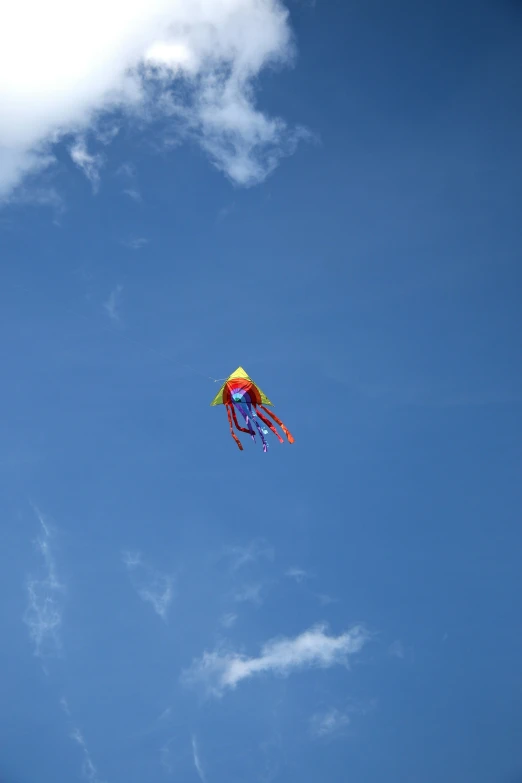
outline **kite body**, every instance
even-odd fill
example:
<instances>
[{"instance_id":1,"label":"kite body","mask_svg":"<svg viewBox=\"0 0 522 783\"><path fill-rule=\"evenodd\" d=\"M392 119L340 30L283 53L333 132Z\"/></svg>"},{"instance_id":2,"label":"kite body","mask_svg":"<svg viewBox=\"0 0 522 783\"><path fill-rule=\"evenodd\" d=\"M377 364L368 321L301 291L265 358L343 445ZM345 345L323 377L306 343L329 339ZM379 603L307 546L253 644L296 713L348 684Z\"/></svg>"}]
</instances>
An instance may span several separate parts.
<instances>
[{"instance_id":1,"label":"kite body","mask_svg":"<svg viewBox=\"0 0 522 783\"><path fill-rule=\"evenodd\" d=\"M248 375L242 367L238 367L236 371L229 376L210 405L225 404L231 434L239 449L243 451L243 447L233 428L250 435L255 443L256 433L260 435L264 453L269 448L265 436L270 429L282 443L284 442L272 421L276 422L282 429L290 443L294 443L294 438L278 417L265 406L272 406L272 403ZM239 425L238 412L244 421L246 426Z\"/></svg>"}]
</instances>

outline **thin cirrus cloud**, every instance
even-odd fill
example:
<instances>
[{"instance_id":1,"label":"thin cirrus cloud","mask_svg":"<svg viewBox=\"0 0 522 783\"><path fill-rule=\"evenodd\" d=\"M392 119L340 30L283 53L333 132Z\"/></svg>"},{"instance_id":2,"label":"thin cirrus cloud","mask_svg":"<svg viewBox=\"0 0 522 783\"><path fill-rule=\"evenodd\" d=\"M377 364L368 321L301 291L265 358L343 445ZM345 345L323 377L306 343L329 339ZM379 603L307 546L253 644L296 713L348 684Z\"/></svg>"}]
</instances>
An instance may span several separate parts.
<instances>
[{"instance_id":1,"label":"thin cirrus cloud","mask_svg":"<svg viewBox=\"0 0 522 783\"><path fill-rule=\"evenodd\" d=\"M294 567L289 569L285 572L285 576L286 576L295 580L299 584L309 577L309 574L303 569Z\"/></svg>"},{"instance_id":2,"label":"thin cirrus cloud","mask_svg":"<svg viewBox=\"0 0 522 783\"><path fill-rule=\"evenodd\" d=\"M26 584L28 603L23 619L29 630L30 636L34 646L34 654L39 657L61 653L61 639L60 634L64 605L65 588L58 578L55 560L51 545L53 532L49 523L39 509L35 507L34 511L39 522L41 531L35 542L37 548L43 559L43 565L39 576L31 575L28 579Z\"/></svg>"},{"instance_id":3,"label":"thin cirrus cloud","mask_svg":"<svg viewBox=\"0 0 522 783\"><path fill-rule=\"evenodd\" d=\"M330 737L341 733L347 728L350 723L350 718L348 714L336 708L332 708L323 712L317 713L312 717L310 726L312 735L318 738Z\"/></svg>"},{"instance_id":4,"label":"thin cirrus cloud","mask_svg":"<svg viewBox=\"0 0 522 783\"><path fill-rule=\"evenodd\" d=\"M405 656L405 651L404 646L400 640L396 640L389 646L389 654L393 657L403 660Z\"/></svg>"},{"instance_id":5,"label":"thin cirrus cloud","mask_svg":"<svg viewBox=\"0 0 522 783\"><path fill-rule=\"evenodd\" d=\"M198 747L197 741L195 736L193 734L192 739L192 743L193 759L195 768L200 779L202 783L206 783L206 778Z\"/></svg>"},{"instance_id":6,"label":"thin cirrus cloud","mask_svg":"<svg viewBox=\"0 0 522 783\"><path fill-rule=\"evenodd\" d=\"M265 544L264 540L255 539L245 546L235 546L227 547L224 553L230 560L232 571L236 571L247 565L250 565L256 562L261 558L265 558L271 561L274 559L274 552L273 548Z\"/></svg>"},{"instance_id":7,"label":"thin cirrus cloud","mask_svg":"<svg viewBox=\"0 0 522 783\"><path fill-rule=\"evenodd\" d=\"M168 612L174 596L174 580L172 576L151 567L143 561L141 553L126 551L122 553L122 559L129 573L135 589L142 601L151 605L156 614L163 620L167 620Z\"/></svg>"},{"instance_id":8,"label":"thin cirrus cloud","mask_svg":"<svg viewBox=\"0 0 522 783\"><path fill-rule=\"evenodd\" d=\"M97 144L108 145L125 122L134 119L142 125L161 119L172 137L196 139L217 168L237 184L248 186L261 181L276 167L282 156L292 153L300 139L307 135L302 129L290 129L282 119L269 117L255 106L255 82L265 68L292 64L295 50L287 9L280 0L97 0L70 4L62 0L32 1L8 4L3 12L0 39L0 198L8 198L25 177L54 164L53 144L68 137L74 140L69 152L94 185L98 181L103 158L86 146L88 133Z\"/></svg>"},{"instance_id":9,"label":"thin cirrus cloud","mask_svg":"<svg viewBox=\"0 0 522 783\"><path fill-rule=\"evenodd\" d=\"M142 198L140 192L135 188L125 188L122 192L126 195L132 200L138 203L142 203Z\"/></svg>"},{"instance_id":10,"label":"thin cirrus cloud","mask_svg":"<svg viewBox=\"0 0 522 783\"><path fill-rule=\"evenodd\" d=\"M103 783L98 776L98 772L84 738L80 730L77 726L72 725L72 714L67 699L63 696L60 700L60 706L67 717L71 726L69 734L70 738L81 748L83 756L82 763L82 777L89 783Z\"/></svg>"},{"instance_id":11,"label":"thin cirrus cloud","mask_svg":"<svg viewBox=\"0 0 522 783\"><path fill-rule=\"evenodd\" d=\"M141 237L133 237L122 241L122 244L128 248L135 251L139 250L143 247L148 244L148 239Z\"/></svg>"},{"instance_id":12,"label":"thin cirrus cloud","mask_svg":"<svg viewBox=\"0 0 522 783\"><path fill-rule=\"evenodd\" d=\"M108 298L104 303L104 309L111 320L116 323L121 323L121 318L120 311L123 288L121 285L117 285L111 292Z\"/></svg>"},{"instance_id":13,"label":"thin cirrus cloud","mask_svg":"<svg viewBox=\"0 0 522 783\"><path fill-rule=\"evenodd\" d=\"M136 170L133 164L129 162L125 162L116 170L116 175L127 181L127 185L121 192L137 203L141 203L143 201L141 193L136 183L137 177Z\"/></svg>"},{"instance_id":14,"label":"thin cirrus cloud","mask_svg":"<svg viewBox=\"0 0 522 783\"><path fill-rule=\"evenodd\" d=\"M84 779L88 781L88 783L102 783L101 779L99 778L97 769L93 762L92 758L83 736L79 729L76 726L71 732L71 737L79 746L83 752L82 769L82 775Z\"/></svg>"},{"instance_id":15,"label":"thin cirrus cloud","mask_svg":"<svg viewBox=\"0 0 522 783\"><path fill-rule=\"evenodd\" d=\"M258 583L254 584L246 585L235 591L233 600L237 603L247 603L249 602L257 605L261 605L263 601L262 596L263 585Z\"/></svg>"},{"instance_id":16,"label":"thin cirrus cloud","mask_svg":"<svg viewBox=\"0 0 522 783\"><path fill-rule=\"evenodd\" d=\"M222 627L229 629L236 623L237 619L237 614L232 612L224 614L221 618L221 623Z\"/></svg>"},{"instance_id":17,"label":"thin cirrus cloud","mask_svg":"<svg viewBox=\"0 0 522 783\"><path fill-rule=\"evenodd\" d=\"M96 155L88 152L85 140L79 137L70 148L70 155L72 160L84 174L91 183L94 192L97 193L100 183L100 170L103 164L103 158L100 154Z\"/></svg>"},{"instance_id":18,"label":"thin cirrus cloud","mask_svg":"<svg viewBox=\"0 0 522 783\"><path fill-rule=\"evenodd\" d=\"M291 639L285 638L273 640L264 645L259 656L249 657L235 652L205 652L201 658L194 661L191 667L182 674L182 679L187 685L203 684L211 695L220 696L227 690L235 689L239 683L257 675L271 673L286 677L294 671L312 667L327 668L337 665L348 665L349 657L361 651L369 637L365 629L359 625L338 636L328 635L325 625L318 625Z\"/></svg>"}]
</instances>

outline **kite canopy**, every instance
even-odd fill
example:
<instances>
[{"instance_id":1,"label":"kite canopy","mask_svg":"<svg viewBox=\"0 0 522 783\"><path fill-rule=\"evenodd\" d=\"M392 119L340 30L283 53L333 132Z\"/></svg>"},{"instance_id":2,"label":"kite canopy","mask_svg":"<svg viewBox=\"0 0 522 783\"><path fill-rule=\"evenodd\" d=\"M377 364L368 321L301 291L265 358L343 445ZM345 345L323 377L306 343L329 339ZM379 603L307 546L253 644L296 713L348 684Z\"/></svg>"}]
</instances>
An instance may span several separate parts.
<instances>
[{"instance_id":1,"label":"kite canopy","mask_svg":"<svg viewBox=\"0 0 522 783\"><path fill-rule=\"evenodd\" d=\"M256 404L273 405L271 402L248 375L242 367L238 367L226 380L211 403L211 406L233 402L240 402L242 401L255 402Z\"/></svg>"},{"instance_id":2,"label":"kite canopy","mask_svg":"<svg viewBox=\"0 0 522 783\"><path fill-rule=\"evenodd\" d=\"M231 435L240 449L244 449L234 430L234 425L238 431L250 434L254 442L256 437L256 429L260 436L263 446L263 451L267 452L268 444L264 436L268 433L267 426L283 444L283 439L272 423L261 411L263 411L280 426L290 443L294 443L294 438L277 416L264 406L273 404L248 375L241 366L226 379L210 406L222 404L226 406ZM246 423L246 427L240 426L237 417L238 411ZM265 427L260 425L258 419L262 422Z\"/></svg>"}]
</instances>

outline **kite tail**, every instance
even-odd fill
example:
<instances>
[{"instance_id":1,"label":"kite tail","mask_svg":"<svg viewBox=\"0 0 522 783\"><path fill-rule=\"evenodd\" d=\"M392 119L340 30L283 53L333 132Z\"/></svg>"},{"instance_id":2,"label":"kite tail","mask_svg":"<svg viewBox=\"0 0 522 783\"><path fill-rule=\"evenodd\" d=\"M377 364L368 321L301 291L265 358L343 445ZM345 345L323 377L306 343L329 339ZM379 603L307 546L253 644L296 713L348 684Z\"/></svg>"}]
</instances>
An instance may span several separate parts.
<instances>
[{"instance_id":1,"label":"kite tail","mask_svg":"<svg viewBox=\"0 0 522 783\"><path fill-rule=\"evenodd\" d=\"M231 411L234 423L238 431L243 432L247 434L252 434L252 430L241 426L238 421L236 411L236 406L235 405L231 405Z\"/></svg>"},{"instance_id":2,"label":"kite tail","mask_svg":"<svg viewBox=\"0 0 522 783\"><path fill-rule=\"evenodd\" d=\"M248 414L248 410L245 412L242 405L238 403L233 403L232 411L236 408L238 409L245 420L248 428L248 430L242 430L249 433L254 441L255 443L255 432L253 428Z\"/></svg>"},{"instance_id":3,"label":"kite tail","mask_svg":"<svg viewBox=\"0 0 522 783\"><path fill-rule=\"evenodd\" d=\"M273 424L271 423L269 419L264 416L257 407L257 414L261 421L274 433L281 443L285 442L284 441Z\"/></svg>"},{"instance_id":4,"label":"kite tail","mask_svg":"<svg viewBox=\"0 0 522 783\"><path fill-rule=\"evenodd\" d=\"M228 419L230 428L230 432L237 445L240 450L243 450L243 446L234 431L232 417L229 404L226 404L227 414Z\"/></svg>"},{"instance_id":5,"label":"kite tail","mask_svg":"<svg viewBox=\"0 0 522 783\"><path fill-rule=\"evenodd\" d=\"M292 435L280 419L273 413L263 405L261 405L262 410L266 412L281 428L285 434L289 443L295 443L294 438Z\"/></svg>"},{"instance_id":6,"label":"kite tail","mask_svg":"<svg viewBox=\"0 0 522 783\"><path fill-rule=\"evenodd\" d=\"M268 444L265 438L264 433L262 429L259 424L255 418L256 414L251 404L248 404L247 406L256 427L260 435L262 441L263 447L263 452L267 452L268 448Z\"/></svg>"}]
</instances>

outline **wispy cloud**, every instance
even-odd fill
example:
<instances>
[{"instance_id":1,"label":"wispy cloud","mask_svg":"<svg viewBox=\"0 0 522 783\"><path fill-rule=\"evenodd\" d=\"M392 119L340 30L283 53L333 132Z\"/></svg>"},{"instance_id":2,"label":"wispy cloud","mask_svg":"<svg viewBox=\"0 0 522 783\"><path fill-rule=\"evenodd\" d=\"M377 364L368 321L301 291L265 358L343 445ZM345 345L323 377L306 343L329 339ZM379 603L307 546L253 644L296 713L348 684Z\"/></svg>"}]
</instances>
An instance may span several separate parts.
<instances>
[{"instance_id":1,"label":"wispy cloud","mask_svg":"<svg viewBox=\"0 0 522 783\"><path fill-rule=\"evenodd\" d=\"M262 594L263 585L259 583L244 586L235 591L234 596L234 601L238 603L245 603L249 602L258 605L258 606L262 604Z\"/></svg>"},{"instance_id":2,"label":"wispy cloud","mask_svg":"<svg viewBox=\"0 0 522 783\"><path fill-rule=\"evenodd\" d=\"M132 569L136 568L142 564L142 557L141 553L137 551L132 551L126 550L122 552L122 561L126 566L127 568Z\"/></svg>"},{"instance_id":3,"label":"wispy cloud","mask_svg":"<svg viewBox=\"0 0 522 783\"><path fill-rule=\"evenodd\" d=\"M159 749L161 764L167 773L170 774L174 771L170 760L171 756L171 747L173 743L174 739L172 738L167 739Z\"/></svg>"},{"instance_id":4,"label":"wispy cloud","mask_svg":"<svg viewBox=\"0 0 522 783\"><path fill-rule=\"evenodd\" d=\"M141 194L137 186L136 181L137 176L135 166L130 162L125 162L116 170L116 176L127 180L127 187L123 189L123 193L136 202L141 202L142 198Z\"/></svg>"},{"instance_id":5,"label":"wispy cloud","mask_svg":"<svg viewBox=\"0 0 522 783\"><path fill-rule=\"evenodd\" d=\"M314 573L298 567L293 567L286 570L285 575L288 578L293 580L305 590L307 594L317 600L321 606L326 606L337 602L338 599L324 593L319 593L309 588L304 584L317 576Z\"/></svg>"},{"instance_id":6,"label":"wispy cloud","mask_svg":"<svg viewBox=\"0 0 522 783\"><path fill-rule=\"evenodd\" d=\"M95 138L103 145L109 145L119 133L121 130L121 124L117 123L112 117L107 117L105 122L99 122L97 126L93 130Z\"/></svg>"},{"instance_id":7,"label":"wispy cloud","mask_svg":"<svg viewBox=\"0 0 522 783\"><path fill-rule=\"evenodd\" d=\"M227 546L220 552L219 558L224 557L229 563L230 574L235 584L230 593L230 598L236 603L244 603L248 602L258 605L262 604L262 593L267 585L267 581L265 577L265 562L274 560L274 549L262 539L254 539L245 545ZM241 579L240 575L246 573L250 576L253 571L257 571L256 578ZM258 574L261 567L263 568L262 574Z\"/></svg>"},{"instance_id":8,"label":"wispy cloud","mask_svg":"<svg viewBox=\"0 0 522 783\"><path fill-rule=\"evenodd\" d=\"M326 668L336 665L348 665L348 657L360 651L370 637L362 626L357 626L337 637L327 634L325 625L316 625L293 639L284 638L273 640L264 645L258 657L248 657L242 654L231 652L205 652L201 658L194 661L191 667L181 677L188 684L203 683L210 694L220 696L228 689L234 689L242 681L259 674L270 673L285 676L296 670L312 667Z\"/></svg>"},{"instance_id":9,"label":"wispy cloud","mask_svg":"<svg viewBox=\"0 0 522 783\"><path fill-rule=\"evenodd\" d=\"M126 161L120 165L116 171L116 175L127 179L132 180L136 177L136 168L134 164L130 161Z\"/></svg>"},{"instance_id":10,"label":"wispy cloud","mask_svg":"<svg viewBox=\"0 0 522 783\"><path fill-rule=\"evenodd\" d=\"M172 712L172 708L169 706L160 714L157 720L160 722L167 720L171 717Z\"/></svg>"},{"instance_id":11,"label":"wispy cloud","mask_svg":"<svg viewBox=\"0 0 522 783\"><path fill-rule=\"evenodd\" d=\"M137 188L125 188L124 190L123 188L123 193L129 197L132 200L138 203L142 203L142 198L141 194Z\"/></svg>"},{"instance_id":12,"label":"wispy cloud","mask_svg":"<svg viewBox=\"0 0 522 783\"><path fill-rule=\"evenodd\" d=\"M354 716L358 717L366 715L373 711L377 705L375 698L364 702L358 702L352 701L341 709L333 706L317 712L311 717L309 726L311 735L317 739L331 739L346 735L352 722Z\"/></svg>"},{"instance_id":13,"label":"wispy cloud","mask_svg":"<svg viewBox=\"0 0 522 783\"><path fill-rule=\"evenodd\" d=\"M326 606L336 602L339 600L326 594L316 594L315 596L319 602L322 606Z\"/></svg>"},{"instance_id":14,"label":"wispy cloud","mask_svg":"<svg viewBox=\"0 0 522 783\"><path fill-rule=\"evenodd\" d=\"M309 578L309 574L304 570L300 568L293 567L288 569L285 573L285 577L286 576L293 579L298 583L302 583L305 579Z\"/></svg>"},{"instance_id":15,"label":"wispy cloud","mask_svg":"<svg viewBox=\"0 0 522 783\"><path fill-rule=\"evenodd\" d=\"M206 779L198 748L196 737L193 734L192 739L192 748L194 765L196 769L198 775L202 783L206 783Z\"/></svg>"},{"instance_id":16,"label":"wispy cloud","mask_svg":"<svg viewBox=\"0 0 522 783\"><path fill-rule=\"evenodd\" d=\"M140 730L133 735L133 739L136 737L143 737L151 735L161 735L165 736L165 732L171 730L172 707L167 706L164 710L141 730Z\"/></svg>"},{"instance_id":17,"label":"wispy cloud","mask_svg":"<svg viewBox=\"0 0 522 783\"><path fill-rule=\"evenodd\" d=\"M74 728L71 733L71 737L80 747L83 753L82 770L82 777L90 783L102 783L101 779L98 776L98 771L94 764L86 743L82 734L78 728Z\"/></svg>"},{"instance_id":18,"label":"wispy cloud","mask_svg":"<svg viewBox=\"0 0 522 783\"><path fill-rule=\"evenodd\" d=\"M316 737L322 738L328 736L336 735L343 732L350 723L350 718L347 712L343 712L334 707L329 710L315 714L311 719L310 724L311 733Z\"/></svg>"},{"instance_id":19,"label":"wispy cloud","mask_svg":"<svg viewBox=\"0 0 522 783\"><path fill-rule=\"evenodd\" d=\"M180 0L168 3L163 0L137 0L133 2L92 0L79 27L63 14L62 0L31 5L30 24L25 3L11 3L3 14L0 30L0 71L4 76L0 88L0 198L8 196L24 178L54 164L53 144L71 134L80 140L74 144L76 161L94 183L99 177L97 154L87 151L83 140L88 133L93 142L108 144L123 123L146 126L160 119L167 138L195 140L208 153L213 165L237 184L247 186L264 180L284 155L292 154L299 140L306 135L301 128L289 128L282 119L269 117L254 105L258 76L267 68L294 62L295 47L287 10L281 0L199 0Z\"/></svg>"},{"instance_id":20,"label":"wispy cloud","mask_svg":"<svg viewBox=\"0 0 522 783\"><path fill-rule=\"evenodd\" d=\"M221 625L225 628L230 628L234 625L237 620L237 614L231 612L226 614L222 616L221 621Z\"/></svg>"},{"instance_id":21,"label":"wispy cloud","mask_svg":"<svg viewBox=\"0 0 522 783\"><path fill-rule=\"evenodd\" d=\"M60 226L62 217L66 210L66 206L63 198L53 185L45 185L42 181L38 186L33 184L32 186L26 185L17 188L11 199L11 203L23 205L31 205L47 207L53 212L53 222L56 226Z\"/></svg>"},{"instance_id":22,"label":"wispy cloud","mask_svg":"<svg viewBox=\"0 0 522 783\"><path fill-rule=\"evenodd\" d=\"M79 137L70 148L70 155L72 160L80 169L91 183L94 192L98 192L100 181L100 170L103 164L103 157L99 154L92 154L88 152L85 140Z\"/></svg>"},{"instance_id":23,"label":"wispy cloud","mask_svg":"<svg viewBox=\"0 0 522 783\"><path fill-rule=\"evenodd\" d=\"M405 654L404 646L400 640L396 640L389 646L389 652L391 656L404 660Z\"/></svg>"},{"instance_id":24,"label":"wispy cloud","mask_svg":"<svg viewBox=\"0 0 522 783\"><path fill-rule=\"evenodd\" d=\"M122 554L122 560L130 574L131 580L139 596L145 603L149 603L160 618L166 621L170 606L174 597L174 577L163 573L156 569L152 568L144 562L140 553L125 551Z\"/></svg>"},{"instance_id":25,"label":"wispy cloud","mask_svg":"<svg viewBox=\"0 0 522 783\"><path fill-rule=\"evenodd\" d=\"M173 597L173 582L172 578L164 575L156 575L150 587L139 589L138 592L143 601L148 602L153 606L154 610L161 618L165 620Z\"/></svg>"},{"instance_id":26,"label":"wispy cloud","mask_svg":"<svg viewBox=\"0 0 522 783\"><path fill-rule=\"evenodd\" d=\"M123 289L122 285L117 285L111 292L103 306L111 320L119 324L121 320L119 309L120 311L121 300Z\"/></svg>"},{"instance_id":27,"label":"wispy cloud","mask_svg":"<svg viewBox=\"0 0 522 783\"><path fill-rule=\"evenodd\" d=\"M142 237L134 237L126 240L122 240L122 244L129 249L137 251L149 243L149 239Z\"/></svg>"},{"instance_id":28,"label":"wispy cloud","mask_svg":"<svg viewBox=\"0 0 522 783\"><path fill-rule=\"evenodd\" d=\"M30 576L27 582L28 605L23 619L29 630L30 636L34 645L34 652L36 656L42 657L48 654L58 654L61 650L61 642L60 633L64 604L65 587L58 579L55 561L51 547L52 531L50 524L38 509L33 508L40 524L41 532L35 542L37 548L43 559L42 577Z\"/></svg>"},{"instance_id":29,"label":"wispy cloud","mask_svg":"<svg viewBox=\"0 0 522 783\"><path fill-rule=\"evenodd\" d=\"M98 772L94 764L83 735L78 727L73 724L71 710L67 699L63 696L60 700L60 706L67 717L70 727L69 735L72 740L78 744L82 751L83 758L82 763L82 776L89 783L103 783L98 776Z\"/></svg>"},{"instance_id":30,"label":"wispy cloud","mask_svg":"<svg viewBox=\"0 0 522 783\"><path fill-rule=\"evenodd\" d=\"M235 211L236 207L234 203L223 207L218 211L216 219L216 223L221 223Z\"/></svg>"},{"instance_id":31,"label":"wispy cloud","mask_svg":"<svg viewBox=\"0 0 522 783\"><path fill-rule=\"evenodd\" d=\"M262 539L255 539L245 546L230 546L225 548L224 552L225 556L229 558L231 563L231 570L236 571L249 564L254 563L262 558L272 561L274 558L274 549L266 544Z\"/></svg>"}]
</instances>

